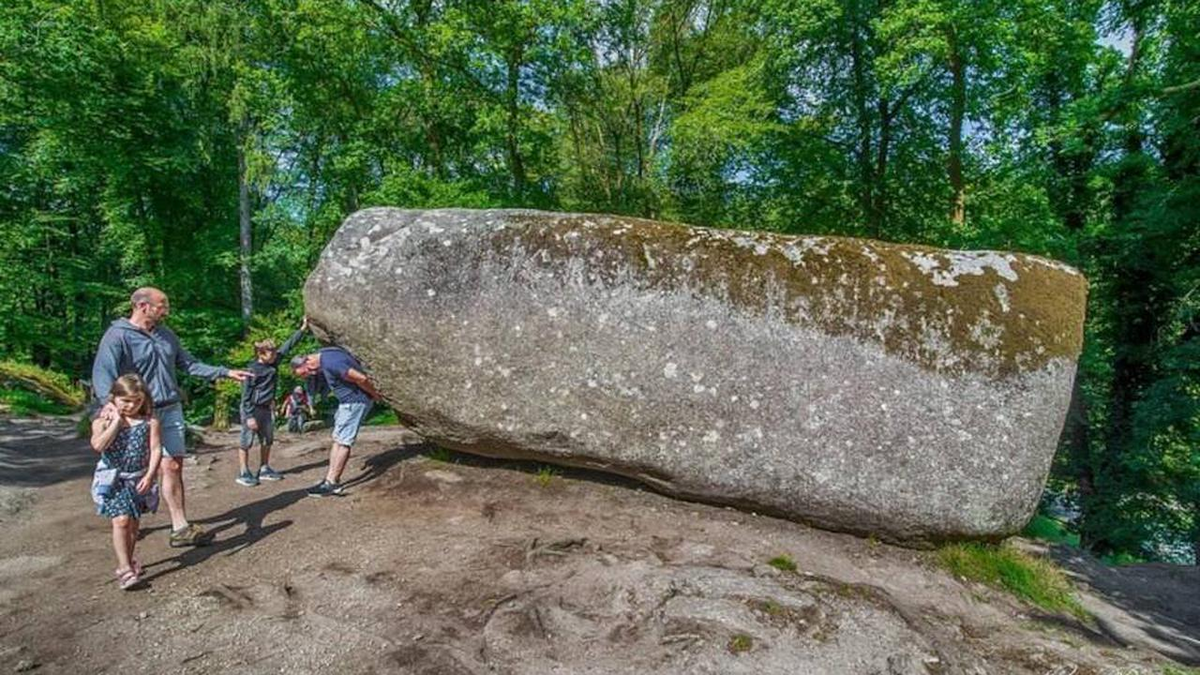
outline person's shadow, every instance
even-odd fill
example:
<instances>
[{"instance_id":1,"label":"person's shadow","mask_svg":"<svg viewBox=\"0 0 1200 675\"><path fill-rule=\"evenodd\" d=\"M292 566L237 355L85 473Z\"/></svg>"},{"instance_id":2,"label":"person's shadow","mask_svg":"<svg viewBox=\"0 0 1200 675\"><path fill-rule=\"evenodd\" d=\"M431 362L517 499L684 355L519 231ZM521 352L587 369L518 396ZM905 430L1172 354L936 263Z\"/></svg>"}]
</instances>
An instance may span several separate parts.
<instances>
[{"instance_id":1,"label":"person's shadow","mask_svg":"<svg viewBox=\"0 0 1200 675\"><path fill-rule=\"evenodd\" d=\"M307 496L304 487L293 490L281 492L261 500L240 505L220 515L199 519L194 522L210 525L207 534L213 540L209 545L190 547L181 550L180 554L147 565L144 581L148 582L158 579L185 567L198 564L218 554L234 555L263 539L293 524L292 519L284 520L264 526L263 521L267 514L288 507ZM221 537L221 533L230 530L240 524L245 526L245 530L233 536Z\"/></svg>"},{"instance_id":2,"label":"person's shadow","mask_svg":"<svg viewBox=\"0 0 1200 675\"><path fill-rule=\"evenodd\" d=\"M359 486L376 479L397 464L421 454L426 454L436 447L426 442L419 442L400 445L394 448L372 456L365 460L362 471L357 475L342 482L342 486L347 488Z\"/></svg>"},{"instance_id":3,"label":"person's shadow","mask_svg":"<svg viewBox=\"0 0 1200 675\"><path fill-rule=\"evenodd\" d=\"M267 514L286 508L305 498L307 494L307 487L277 493L261 500L240 505L220 515L199 519L194 522L209 526L207 534L213 541L207 546L187 547L177 555L147 565L144 582L154 581L185 567L201 563L218 554L234 555L263 539L293 524L292 519L284 520L264 526L263 522ZM363 471L343 483L347 487L360 486L379 477L390 468L403 461L430 450L431 446L425 443L401 445L365 459ZM293 474L327 464L326 460L287 469L282 474ZM219 536L241 524L245 530L232 536L224 537ZM142 534L159 529L169 529L165 526L161 528L147 528Z\"/></svg>"}]
</instances>

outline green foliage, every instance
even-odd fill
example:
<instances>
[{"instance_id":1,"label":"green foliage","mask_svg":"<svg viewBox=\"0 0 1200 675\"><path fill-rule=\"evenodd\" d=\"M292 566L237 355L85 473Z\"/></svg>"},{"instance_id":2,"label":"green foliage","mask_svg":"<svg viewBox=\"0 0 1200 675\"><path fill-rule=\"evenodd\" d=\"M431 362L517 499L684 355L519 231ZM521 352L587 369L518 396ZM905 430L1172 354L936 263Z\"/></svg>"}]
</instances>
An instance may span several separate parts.
<instances>
[{"instance_id":1,"label":"green foliage","mask_svg":"<svg viewBox=\"0 0 1200 675\"><path fill-rule=\"evenodd\" d=\"M553 482L555 477L558 475L558 471L554 467L548 466L540 466L533 478L535 483L540 487L545 488L549 487Z\"/></svg>"},{"instance_id":2,"label":"green foliage","mask_svg":"<svg viewBox=\"0 0 1200 675\"><path fill-rule=\"evenodd\" d=\"M62 415L70 413L74 409L45 398L34 392L20 389L0 389L0 411L16 416L24 416L42 414Z\"/></svg>"},{"instance_id":3,"label":"green foliage","mask_svg":"<svg viewBox=\"0 0 1200 675\"><path fill-rule=\"evenodd\" d=\"M396 411L390 408L376 406L364 424L371 426L392 426L400 424Z\"/></svg>"},{"instance_id":4,"label":"green foliage","mask_svg":"<svg viewBox=\"0 0 1200 675\"><path fill-rule=\"evenodd\" d=\"M1073 532L1061 521L1039 514L1030 521L1022 532L1023 536L1058 544L1064 544L1075 547L1079 546L1080 541L1078 533Z\"/></svg>"},{"instance_id":5,"label":"green foliage","mask_svg":"<svg viewBox=\"0 0 1200 675\"><path fill-rule=\"evenodd\" d=\"M82 406L84 402L84 392L72 383L67 376L28 364L9 361L0 361L0 399L10 407L14 414L20 414L20 410L57 414L69 412Z\"/></svg>"},{"instance_id":6,"label":"green foliage","mask_svg":"<svg viewBox=\"0 0 1200 675\"><path fill-rule=\"evenodd\" d=\"M975 543L946 545L938 551L938 559L952 574L968 580L980 582L1003 589L1033 605L1052 612L1068 612L1085 620L1088 616L1074 596L1069 582L1059 569L1049 562L1022 552L1009 545L991 545Z\"/></svg>"},{"instance_id":7,"label":"green foliage","mask_svg":"<svg viewBox=\"0 0 1200 675\"><path fill-rule=\"evenodd\" d=\"M1121 566L1145 563L1146 559L1124 552L1118 552L1105 555L1101 557L1101 562L1110 566Z\"/></svg>"}]
</instances>

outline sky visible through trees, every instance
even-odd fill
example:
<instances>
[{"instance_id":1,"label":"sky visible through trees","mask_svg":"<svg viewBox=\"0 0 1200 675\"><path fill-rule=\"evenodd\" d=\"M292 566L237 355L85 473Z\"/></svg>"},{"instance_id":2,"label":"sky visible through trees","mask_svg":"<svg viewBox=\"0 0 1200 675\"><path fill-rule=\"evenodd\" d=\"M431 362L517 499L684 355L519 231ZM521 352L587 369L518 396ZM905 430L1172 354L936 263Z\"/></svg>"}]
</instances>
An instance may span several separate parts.
<instances>
[{"instance_id":1,"label":"sky visible through trees","mask_svg":"<svg viewBox=\"0 0 1200 675\"><path fill-rule=\"evenodd\" d=\"M1082 541L1096 552L1192 563L1200 536L1200 2L1134 0L224 0L9 0L0 7L0 357L84 375L98 337L138 284L159 285L173 296L173 324L199 356L218 361L235 357L246 335L299 319L301 282L344 216L362 207L525 207L627 214L721 227L868 237L949 247L1014 250L1050 256L1081 268L1091 281L1087 334L1075 401L1051 481L1079 510ZM194 412L212 414L212 389L194 383Z\"/></svg>"}]
</instances>

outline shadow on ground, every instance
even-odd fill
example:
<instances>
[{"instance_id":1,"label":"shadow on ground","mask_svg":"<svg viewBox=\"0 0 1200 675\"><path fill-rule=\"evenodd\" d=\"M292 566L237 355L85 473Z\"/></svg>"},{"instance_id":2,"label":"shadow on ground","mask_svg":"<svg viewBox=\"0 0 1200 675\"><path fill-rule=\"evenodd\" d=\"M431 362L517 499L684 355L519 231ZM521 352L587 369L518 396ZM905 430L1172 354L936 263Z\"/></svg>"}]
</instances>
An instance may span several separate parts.
<instances>
[{"instance_id":1,"label":"shadow on ground","mask_svg":"<svg viewBox=\"0 0 1200 675\"><path fill-rule=\"evenodd\" d=\"M98 458L85 439L77 437L75 417L45 417L32 418L0 418L0 485L19 487L40 487L91 474Z\"/></svg>"},{"instance_id":2,"label":"shadow on ground","mask_svg":"<svg viewBox=\"0 0 1200 675\"><path fill-rule=\"evenodd\" d=\"M1085 584L1092 594L1100 597L1106 603L1127 613L1134 623L1132 628L1158 643L1154 648L1169 657L1191 666L1200 666L1200 567L1153 563L1113 567L1107 566L1086 553L1070 547L1056 546L1050 551L1054 558L1079 583ZM1099 614L1095 618L1099 628L1122 645L1132 642L1129 626L1123 625L1124 617Z\"/></svg>"}]
</instances>

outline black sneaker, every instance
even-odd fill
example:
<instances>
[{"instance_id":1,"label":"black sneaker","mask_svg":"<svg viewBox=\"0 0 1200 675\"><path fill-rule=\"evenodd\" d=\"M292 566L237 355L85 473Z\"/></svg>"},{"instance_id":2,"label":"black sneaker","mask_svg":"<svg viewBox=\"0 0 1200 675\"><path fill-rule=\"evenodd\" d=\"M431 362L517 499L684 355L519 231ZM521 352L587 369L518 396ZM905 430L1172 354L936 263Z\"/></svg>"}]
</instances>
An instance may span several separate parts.
<instances>
[{"instance_id":1,"label":"black sneaker","mask_svg":"<svg viewBox=\"0 0 1200 675\"><path fill-rule=\"evenodd\" d=\"M339 484L323 480L307 490L307 495L314 497L324 497L334 495L342 495L345 489Z\"/></svg>"}]
</instances>

